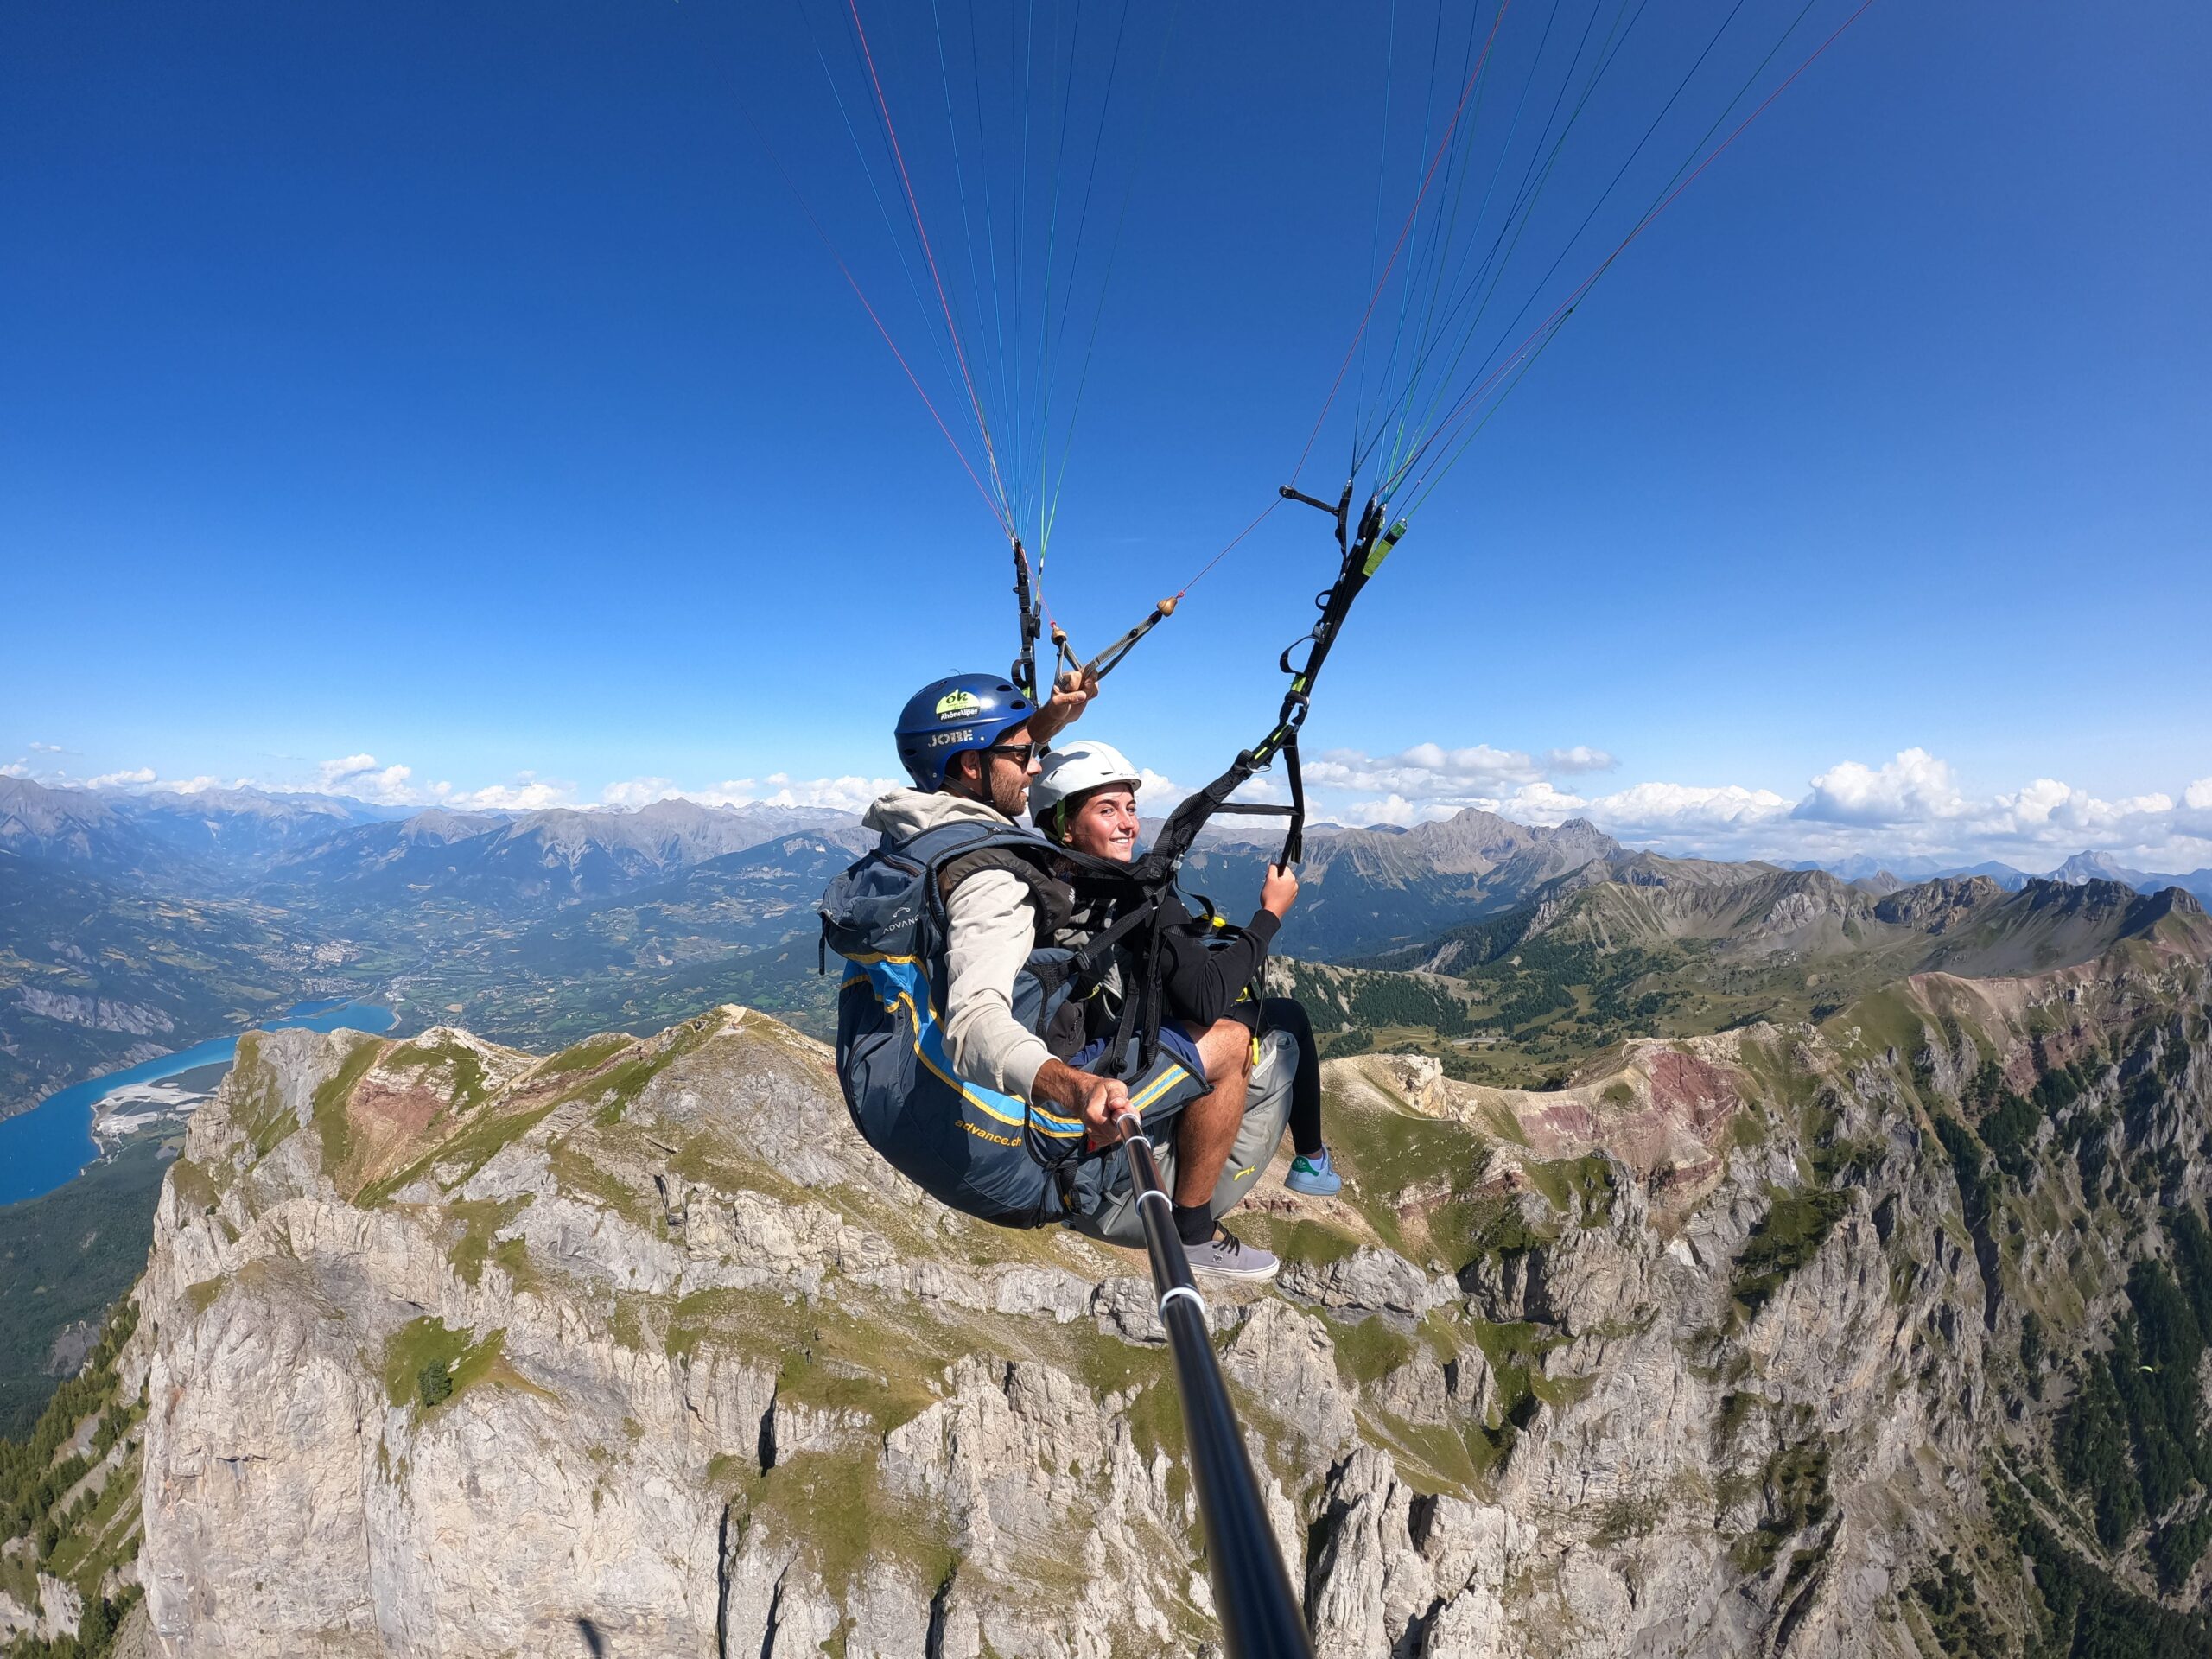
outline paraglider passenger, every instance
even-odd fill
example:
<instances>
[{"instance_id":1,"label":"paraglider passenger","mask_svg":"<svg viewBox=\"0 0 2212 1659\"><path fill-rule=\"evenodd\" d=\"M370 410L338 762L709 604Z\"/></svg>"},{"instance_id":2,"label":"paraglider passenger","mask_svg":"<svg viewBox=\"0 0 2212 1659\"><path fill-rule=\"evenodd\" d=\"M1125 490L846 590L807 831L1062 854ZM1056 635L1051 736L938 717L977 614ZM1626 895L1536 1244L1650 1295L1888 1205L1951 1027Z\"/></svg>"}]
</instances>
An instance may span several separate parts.
<instances>
[{"instance_id":1,"label":"paraglider passenger","mask_svg":"<svg viewBox=\"0 0 2212 1659\"><path fill-rule=\"evenodd\" d=\"M1283 866L1271 866L1262 881L1259 909L1241 930L1198 920L1172 891L1162 898L1162 1012L1195 1040L1214 1091L1243 1097L1255 1033L1262 1029L1287 1031L1298 1046L1289 1119L1294 1156L1285 1185L1312 1197L1333 1195L1343 1185L1330 1160L1321 1135L1321 1084L1311 1020L1294 997L1255 998L1266 952L1300 890L1296 875ZM1140 830L1136 791L1142 777L1119 750L1102 741L1079 738L1050 753L1029 791L1033 822L1048 840L1090 855L1128 863L1135 855ZM1080 1020L1082 1042L1096 1046L1113 1027L1133 963L1125 958L1108 968L1092 994L1068 1007L1069 1025ZM1056 941L1078 949L1114 918L1077 910Z\"/></svg>"}]
</instances>

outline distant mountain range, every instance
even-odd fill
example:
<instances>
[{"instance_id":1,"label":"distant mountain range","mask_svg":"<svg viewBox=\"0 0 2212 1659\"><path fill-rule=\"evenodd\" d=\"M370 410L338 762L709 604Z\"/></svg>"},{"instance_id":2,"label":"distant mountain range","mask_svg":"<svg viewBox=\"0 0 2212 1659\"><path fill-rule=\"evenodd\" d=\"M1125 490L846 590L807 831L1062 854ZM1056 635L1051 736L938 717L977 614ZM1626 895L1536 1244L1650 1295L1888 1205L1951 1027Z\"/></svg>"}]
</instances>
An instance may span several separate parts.
<instances>
[{"instance_id":1,"label":"distant mountain range","mask_svg":"<svg viewBox=\"0 0 2212 1659\"><path fill-rule=\"evenodd\" d=\"M1935 879L1877 897L1826 873L1698 863L1643 855L1607 870L1589 865L1539 889L1534 901L1489 921L1462 925L1423 944L1381 954L1363 965L1464 974L1540 939L1552 944L1590 944L1605 952L1698 942L1742 964L1785 959L1796 973L1834 958L1850 959L1860 981L1935 969L1975 978L2042 972L2095 958L2128 938L2149 936L2170 918L2193 932L2204 922L2203 906L2173 887L2143 895L2120 883L2094 880L2074 885L2038 879L2010 892L1986 876Z\"/></svg>"},{"instance_id":2,"label":"distant mountain range","mask_svg":"<svg viewBox=\"0 0 2212 1659\"><path fill-rule=\"evenodd\" d=\"M1452 818L1406 828L1340 830L1307 841L1300 899L1282 932L1282 948L1295 954L1326 959L1364 955L1433 935L1440 927L1510 908L1547 881L1592 862L1630 856L1627 850L1582 819L1547 829L1525 826L1471 808ZM1255 905L1263 874L1276 852L1277 842L1204 841L1185 861L1185 887L1210 896L1231 919L1242 920Z\"/></svg>"},{"instance_id":3,"label":"distant mountain range","mask_svg":"<svg viewBox=\"0 0 2212 1659\"><path fill-rule=\"evenodd\" d=\"M279 890L353 891L382 901L428 893L474 895L494 905L548 906L610 894L797 830L857 835L857 815L823 809L771 806L716 808L673 798L640 808L465 813L436 807L395 810L340 798L219 789L191 795L51 789L27 780L0 778L0 849L102 874L125 874L211 891Z\"/></svg>"},{"instance_id":4,"label":"distant mountain range","mask_svg":"<svg viewBox=\"0 0 2212 1659\"><path fill-rule=\"evenodd\" d=\"M862 843L854 815L814 809L772 807L724 810L671 798L631 811L557 810L513 817L426 811L401 821L351 825L276 857L259 872L255 890L349 906L385 907L428 896L487 907L503 917L547 914L569 904L615 897L706 862L796 832L817 831Z\"/></svg>"},{"instance_id":5,"label":"distant mountain range","mask_svg":"<svg viewBox=\"0 0 2212 1659\"><path fill-rule=\"evenodd\" d=\"M1454 1076L1512 1085L1564 1078L1630 1036L1691 1036L1759 1021L1826 1021L1872 994L1923 973L1986 979L2037 974L2141 951L2148 958L2212 953L2212 921L2190 893L2171 887L2145 895L2114 881L2072 885L2038 879L2012 893L1987 877L1938 878L1878 895L1822 871L1676 861L1642 853L1618 861L1594 861L1542 886L1522 905L1342 967L1294 966L1297 986L1324 1025L1331 1001L1347 1017L1344 1043L1360 1038L1359 1026L1380 1027L1392 1045L1437 1053ZM1424 997L1366 976L1421 980L1435 988Z\"/></svg>"},{"instance_id":6,"label":"distant mountain range","mask_svg":"<svg viewBox=\"0 0 2212 1659\"><path fill-rule=\"evenodd\" d=\"M672 798L641 808L506 813L392 810L337 798L231 790L188 794L61 790L0 778L0 1116L91 1070L226 1032L303 995L353 994L393 1000L410 1026L456 1017L499 1039L529 1046L614 1024L654 1029L703 1003L737 996L823 1030L833 992L813 975L813 904L828 876L873 840L847 811L768 806L721 808ZM1313 961L1497 976L1506 944L1595 942L1737 963L1734 996L1752 997L1746 964L1834 957L1860 979L1931 965L1967 935L1891 919L1932 906L1971 920L1976 950L1961 970L1989 973L2075 950L2044 894L2017 910L2045 918L2030 929L1996 899L2052 886L1999 865L1908 882L1920 869L1848 865L1832 871L1665 857L1624 847L1583 819L1538 829L1471 810L1411 828L1313 826L1282 953ZM1254 904L1280 828L1274 821L1224 822L1185 861L1185 885L1239 919ZM2079 937L2108 943L2126 932L2126 898L2173 886L2212 896L2212 874L2151 876L2083 853L2062 866L2051 880L2085 885L2098 918ZM1819 1003L1799 969L1796 1003Z\"/></svg>"},{"instance_id":7,"label":"distant mountain range","mask_svg":"<svg viewBox=\"0 0 2212 1659\"><path fill-rule=\"evenodd\" d=\"M1801 861L1783 867L1798 870L1823 869L1847 881L1872 885L1885 891L1936 877L1986 877L2012 892L2037 879L2076 885L2094 880L2116 881L2139 893L2152 893L2177 886L2204 902L2212 903L2212 867L2184 874L2161 874L2130 869L2103 852L2084 851L2074 855L2040 878L2001 862L1989 861L1969 866L1946 865L1936 860L1922 858L1886 861L1864 856L1827 862Z\"/></svg>"},{"instance_id":8,"label":"distant mountain range","mask_svg":"<svg viewBox=\"0 0 2212 1659\"><path fill-rule=\"evenodd\" d=\"M828 876L870 841L851 814L799 807L714 808L675 799L635 810L467 815L433 808L401 816L354 801L226 790L192 795L92 793L0 778L0 1116L22 1109L63 1084L236 1030L306 996L341 993L393 1000L414 1027L465 1008L518 1039L538 1040L581 1007L601 1008L613 1025L634 1005L658 1011L683 1001L684 980L743 957L813 929L812 906Z\"/></svg>"},{"instance_id":9,"label":"distant mountain range","mask_svg":"<svg viewBox=\"0 0 2212 1659\"><path fill-rule=\"evenodd\" d=\"M54 789L24 779L0 779L0 846L25 855L203 890L260 887L356 891L373 903L412 894L467 895L491 905L548 907L613 895L706 861L797 832L817 831L856 849L867 843L856 814L830 809L770 806L713 807L676 798L633 810L563 808L518 813L381 806L338 796L221 788L193 793ZM1592 858L1624 856L1628 851L1584 819L1534 829L1471 808L1449 819L1409 826L1308 825L1307 882L1321 885L1334 869L1351 873L1351 886L1489 903ZM2037 877L1999 861L1960 866L1927 858L1857 858L1775 866L1814 870L1885 891L1933 878L1986 876L2012 892ZM2145 893L2173 885L2212 900L2212 868L2169 874L2125 868L2107 853L2082 851L2041 878L2069 883L2110 880ZM1222 819L1207 833L1193 861L1237 873L1277 842L1276 824ZM1383 899L1370 919L1385 925L1403 906Z\"/></svg>"},{"instance_id":10,"label":"distant mountain range","mask_svg":"<svg viewBox=\"0 0 2212 1659\"><path fill-rule=\"evenodd\" d=\"M330 942L281 912L245 899L188 897L132 878L25 855L0 845L0 1116L29 1107L50 1090L74 1081L159 1056L267 1018L309 994L355 983L342 967L350 948Z\"/></svg>"}]
</instances>

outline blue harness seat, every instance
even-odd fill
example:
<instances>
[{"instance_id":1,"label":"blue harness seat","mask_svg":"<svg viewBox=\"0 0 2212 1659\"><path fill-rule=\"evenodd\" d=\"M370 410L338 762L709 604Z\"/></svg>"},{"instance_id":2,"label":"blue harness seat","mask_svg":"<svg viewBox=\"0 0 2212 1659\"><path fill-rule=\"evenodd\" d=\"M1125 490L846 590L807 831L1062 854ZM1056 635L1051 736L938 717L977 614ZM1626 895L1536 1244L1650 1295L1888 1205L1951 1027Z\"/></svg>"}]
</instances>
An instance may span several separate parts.
<instances>
[{"instance_id":1,"label":"blue harness seat","mask_svg":"<svg viewBox=\"0 0 2212 1659\"><path fill-rule=\"evenodd\" d=\"M946 1051L940 1013L948 1002L946 893L964 875L982 868L1007 870L1030 884L1046 936L1067 900L1050 867L1060 853L1039 835L976 823L952 823L880 844L833 880L821 904L824 943L849 963L838 995L836 1064L845 1098L858 1132L891 1165L948 1206L994 1224L1019 1228L1079 1219L1109 1205L1115 1160L1087 1149L1080 1120L962 1078ZM1156 1134L1207 1087L1196 1051L1180 1032L1164 1030L1151 1064L1127 1083L1148 1135ZM1027 1028L1039 1033L1069 995L1072 950L1042 945L1033 950L1014 987L1014 1014Z\"/></svg>"}]
</instances>

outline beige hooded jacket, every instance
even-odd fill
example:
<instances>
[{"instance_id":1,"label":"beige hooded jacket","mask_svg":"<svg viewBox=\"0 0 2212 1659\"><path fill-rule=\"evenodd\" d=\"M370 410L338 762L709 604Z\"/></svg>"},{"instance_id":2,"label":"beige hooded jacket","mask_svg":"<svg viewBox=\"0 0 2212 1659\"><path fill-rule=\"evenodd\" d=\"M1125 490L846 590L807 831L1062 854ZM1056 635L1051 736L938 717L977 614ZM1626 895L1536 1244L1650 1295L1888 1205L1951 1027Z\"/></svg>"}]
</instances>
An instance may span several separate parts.
<instances>
[{"instance_id":1,"label":"beige hooded jacket","mask_svg":"<svg viewBox=\"0 0 2212 1659\"><path fill-rule=\"evenodd\" d=\"M948 1054L960 1074L973 1084L1027 1099L1038 1070L1051 1055L1044 1041L1014 1019L1011 1003L1016 979L1036 942L1039 918L1027 886L1015 874L984 869L958 882L948 902L948 1006L943 1014ZM1005 830L1020 827L985 804L950 794L899 788L874 801L861 818L864 828L899 839L947 823L970 820Z\"/></svg>"}]
</instances>

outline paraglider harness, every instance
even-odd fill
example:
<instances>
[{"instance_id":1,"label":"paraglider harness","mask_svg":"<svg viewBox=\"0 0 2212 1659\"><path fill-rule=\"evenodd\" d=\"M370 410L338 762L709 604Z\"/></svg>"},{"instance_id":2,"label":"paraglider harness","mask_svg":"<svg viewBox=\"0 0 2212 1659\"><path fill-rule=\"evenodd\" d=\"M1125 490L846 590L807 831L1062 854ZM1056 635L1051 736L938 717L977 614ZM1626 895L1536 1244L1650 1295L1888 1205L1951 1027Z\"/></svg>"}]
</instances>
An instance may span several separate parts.
<instances>
[{"instance_id":1,"label":"paraglider harness","mask_svg":"<svg viewBox=\"0 0 2212 1659\"><path fill-rule=\"evenodd\" d=\"M1186 1059L1162 1052L1164 900L1176 891L1184 859L1205 823L1219 811L1287 819L1281 863L1300 861L1306 806L1297 745L1316 676L1353 601L1405 530L1370 502L1354 536L1349 526L1350 487L1334 509L1285 486L1283 495L1332 512L1341 562L1337 581L1317 596L1318 620L1280 659L1291 681L1273 729L1209 785L1179 804L1149 850L1128 865L1054 845L1033 831L980 823L946 823L876 848L837 878L822 900L823 958L833 950L851 964L839 991L838 1062L847 1102L860 1132L895 1167L953 1208L1004 1225L1034 1226L1078 1214L1096 1198L1104 1149L1089 1145L1082 1121L962 1078L948 1054L939 1014L949 1000L949 896L959 881L985 868L1012 874L1027 887L1039 918L1036 942L1014 986L1014 1017L1040 1036L1072 997L1085 996L1117 955L1133 971L1094 1071L1129 1080L1133 1109L1166 1111L1206 1089ZM1021 653L1013 668L1014 682L1034 696L1041 619L1018 543L1016 595L1022 610ZM1074 899L1109 904L1111 921L1077 948L1048 943L1070 913ZM1288 804L1233 803L1230 795L1281 759L1292 798ZM1040 1200L1037 1179L1010 1160L979 1158L973 1140L1022 1149L1048 1179ZM1109 670L1172 606L1164 604L1104 655ZM1054 645L1068 657L1065 633L1054 629ZM1213 930L1210 906L1198 926Z\"/></svg>"},{"instance_id":2,"label":"paraglider harness","mask_svg":"<svg viewBox=\"0 0 2212 1659\"><path fill-rule=\"evenodd\" d=\"M962 1077L951 1062L941 1020L949 1000L950 898L960 882L988 869L1020 880L1039 917L1034 943L1013 987L1013 1014L1022 1026L1043 1036L1058 1012L1093 979L1116 940L1078 950L1050 943L1069 918L1074 885L1090 897L1143 903L1126 866L1056 848L1034 832L973 821L942 824L879 846L837 877L822 899L823 944L850 964L839 992L837 1055L847 1103L862 1137L899 1171L952 1208L1002 1225L1028 1227L1070 1218L1090 1209L1103 1186L1103 1149L1090 1147L1082 1120ZM1156 1008L1139 1023L1145 1065L1134 1069L1133 1105L1168 1109L1204 1090L1204 1079L1185 1059L1158 1060L1159 1022ZM994 1154L992 1148L1017 1146L1026 1160Z\"/></svg>"}]
</instances>

